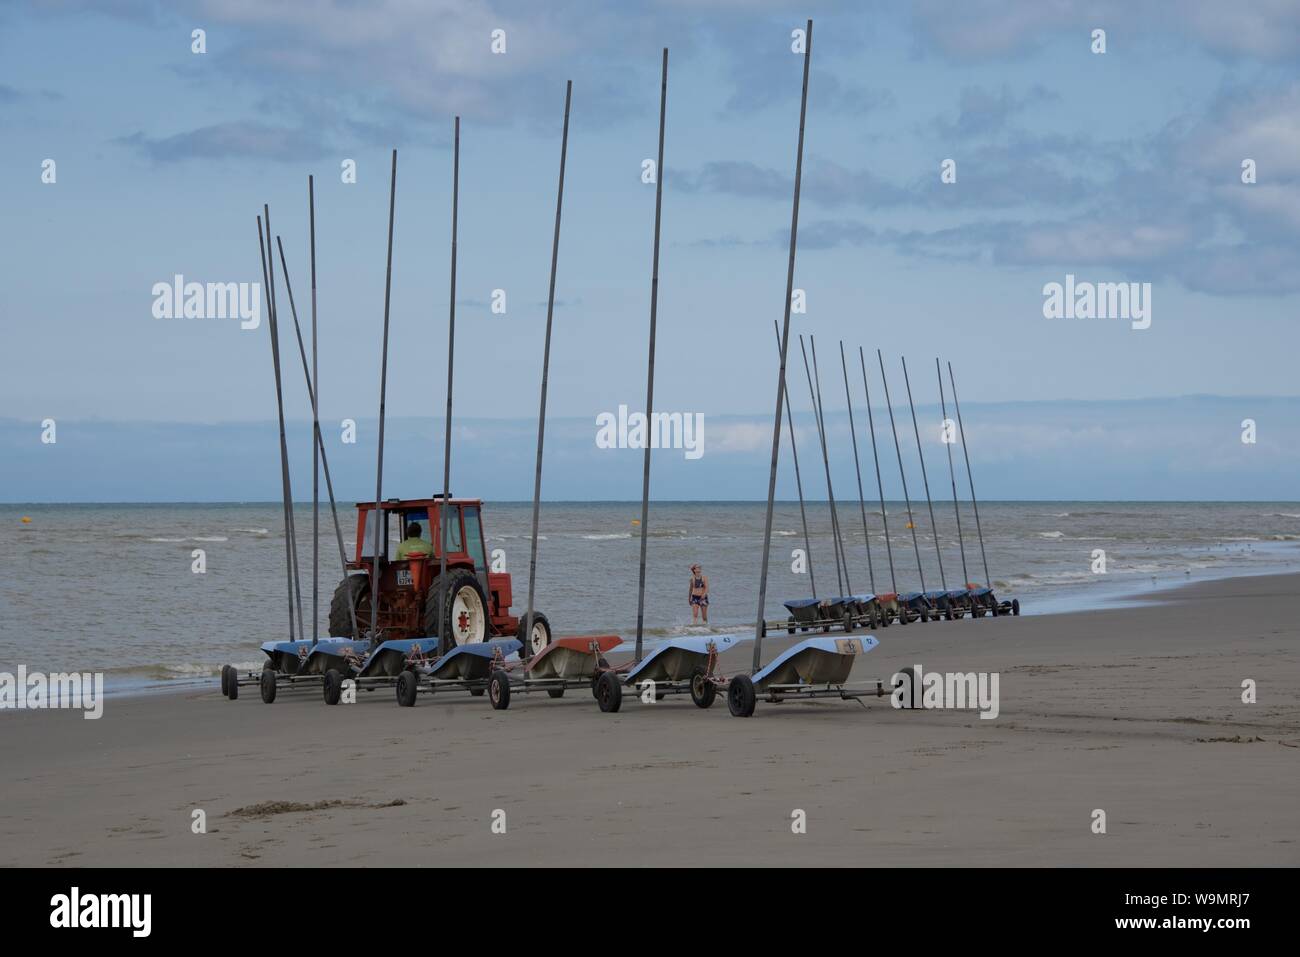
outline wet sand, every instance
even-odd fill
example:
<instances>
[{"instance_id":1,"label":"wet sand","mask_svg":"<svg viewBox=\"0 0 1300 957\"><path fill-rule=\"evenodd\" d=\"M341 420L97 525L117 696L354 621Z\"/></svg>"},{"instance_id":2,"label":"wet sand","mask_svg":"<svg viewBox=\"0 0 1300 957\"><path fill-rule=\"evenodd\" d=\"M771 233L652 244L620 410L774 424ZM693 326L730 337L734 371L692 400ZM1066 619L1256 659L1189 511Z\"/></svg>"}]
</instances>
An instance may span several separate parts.
<instances>
[{"instance_id":1,"label":"wet sand","mask_svg":"<svg viewBox=\"0 0 1300 957\"><path fill-rule=\"evenodd\" d=\"M929 670L1000 673L1000 716L982 721L975 711L902 711L883 699L759 705L752 719L733 719L721 699L706 713L681 696L650 705L627 699L618 715L600 714L589 692L518 696L504 713L469 695L421 696L415 709L399 709L389 689L360 694L358 704L326 708L317 689L284 693L268 707L250 686L232 703L212 689L108 700L98 722L71 711L0 712L0 763L5 781L0 810L0 844L7 865L207 866L724 864L729 865L1300 865L1300 615L1300 575L1228 579L1168 593L1162 603L1064 615L893 626L875 633L882 644L857 662L854 677L886 679L909 663ZM725 654L722 672L747 671L752 645ZM1258 683L1258 703L1241 703L1244 679ZM1094 809L1105 810L1107 834L1092 833ZM192 833L193 810L206 812L207 833ZM806 833L791 833L794 811L806 812ZM505 834L493 832L496 811L504 812ZM765 660L788 641L765 643Z\"/></svg>"}]
</instances>

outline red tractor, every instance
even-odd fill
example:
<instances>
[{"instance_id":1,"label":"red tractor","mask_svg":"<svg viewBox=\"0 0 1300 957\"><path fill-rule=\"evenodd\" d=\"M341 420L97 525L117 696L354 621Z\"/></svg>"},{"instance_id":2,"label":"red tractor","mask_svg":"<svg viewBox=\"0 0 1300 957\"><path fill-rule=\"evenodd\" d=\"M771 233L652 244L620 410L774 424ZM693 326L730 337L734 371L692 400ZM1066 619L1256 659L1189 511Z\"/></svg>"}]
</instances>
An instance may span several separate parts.
<instances>
[{"instance_id":1,"label":"red tractor","mask_svg":"<svg viewBox=\"0 0 1300 957\"><path fill-rule=\"evenodd\" d=\"M511 614L512 590L510 574L490 571L481 522L481 500L451 498L447 505L446 610L440 609L440 545L442 541L443 503L440 498L408 500L388 499L379 510L384 524L379 536L377 637L387 640L448 636L443 649L498 637L517 637L523 644L525 657L541 651L551 640L550 626L545 616L535 610L532 634L524 639L525 620ZM348 563L348 574L334 592L329 619L330 636L354 638L348 595L350 590L359 628L363 635L370 630L372 611L370 586L375 547L375 502L357 503L358 517L355 559ZM406 538L411 524L419 524L424 550ZM389 554L392 539L404 539L405 558Z\"/></svg>"}]
</instances>

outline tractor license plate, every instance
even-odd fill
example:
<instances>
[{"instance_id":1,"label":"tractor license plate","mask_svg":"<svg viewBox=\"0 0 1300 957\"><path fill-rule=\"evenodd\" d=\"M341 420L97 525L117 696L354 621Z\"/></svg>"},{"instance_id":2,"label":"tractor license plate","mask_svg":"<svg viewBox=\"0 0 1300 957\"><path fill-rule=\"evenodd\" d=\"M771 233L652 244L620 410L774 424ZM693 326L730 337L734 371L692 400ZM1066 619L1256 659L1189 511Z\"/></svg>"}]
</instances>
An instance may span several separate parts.
<instances>
[{"instance_id":1,"label":"tractor license plate","mask_svg":"<svg viewBox=\"0 0 1300 957\"><path fill-rule=\"evenodd\" d=\"M398 569L396 575L396 582L399 587L404 586L408 587L412 585L412 577L410 569Z\"/></svg>"}]
</instances>

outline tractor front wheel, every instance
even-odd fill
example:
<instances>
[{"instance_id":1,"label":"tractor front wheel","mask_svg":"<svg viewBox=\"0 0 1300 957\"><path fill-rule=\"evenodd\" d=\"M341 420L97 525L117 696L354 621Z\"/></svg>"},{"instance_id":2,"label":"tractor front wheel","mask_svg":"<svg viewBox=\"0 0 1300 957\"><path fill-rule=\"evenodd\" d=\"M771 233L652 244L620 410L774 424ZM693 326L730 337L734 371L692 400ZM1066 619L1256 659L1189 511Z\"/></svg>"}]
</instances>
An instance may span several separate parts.
<instances>
[{"instance_id":1,"label":"tractor front wheel","mask_svg":"<svg viewBox=\"0 0 1300 957\"><path fill-rule=\"evenodd\" d=\"M527 615L521 616L518 627L516 636L523 646L519 653L521 659L528 659L544 650L551 640L551 630L548 619L541 613L535 610L533 614L533 626L529 635L525 634L527 626Z\"/></svg>"}]
</instances>

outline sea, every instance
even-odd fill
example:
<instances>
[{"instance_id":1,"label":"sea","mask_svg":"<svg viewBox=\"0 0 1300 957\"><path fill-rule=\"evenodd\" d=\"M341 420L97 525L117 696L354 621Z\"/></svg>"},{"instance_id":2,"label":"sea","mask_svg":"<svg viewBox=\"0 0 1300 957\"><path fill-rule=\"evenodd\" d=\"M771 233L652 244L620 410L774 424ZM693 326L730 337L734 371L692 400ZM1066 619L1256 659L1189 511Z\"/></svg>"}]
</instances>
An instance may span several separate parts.
<instances>
[{"instance_id":1,"label":"sea","mask_svg":"<svg viewBox=\"0 0 1300 957\"><path fill-rule=\"evenodd\" d=\"M103 672L109 692L134 693L213 680L224 663L260 668L260 642L289 636L283 509L279 503L62 504L0 505L0 670ZM830 509L825 502L807 502L808 542L798 502L779 502L774 511L766 616L785 618L782 601L818 595L918 589L991 582L1000 598L1018 598L1026 615L1078 611L1210 578L1300 571L1300 503L980 502L978 530L971 503L934 502L934 522L924 502L912 503L911 528L904 502L886 502L889 537L885 539L879 501L863 508L856 501L837 504L846 561L835 563ZM758 595L766 504L750 502L654 502L648 510L644 634L649 642L679 635L752 631ZM557 634L636 634L640 504L632 502L543 502L540 511L535 601ZM319 564L313 568L312 505L294 508L306 637L312 635L314 589L317 634L326 634L329 600L342 575L338 543L328 503L319 512ZM483 508L486 542L512 575L516 613L527 603L532 504L488 501ZM692 622L687 590L693 562L701 565L710 585L709 623ZM338 512L346 553L354 552L357 514L351 502Z\"/></svg>"}]
</instances>

